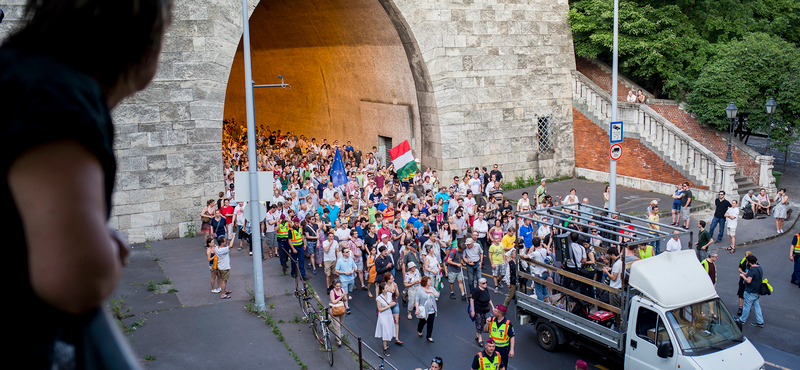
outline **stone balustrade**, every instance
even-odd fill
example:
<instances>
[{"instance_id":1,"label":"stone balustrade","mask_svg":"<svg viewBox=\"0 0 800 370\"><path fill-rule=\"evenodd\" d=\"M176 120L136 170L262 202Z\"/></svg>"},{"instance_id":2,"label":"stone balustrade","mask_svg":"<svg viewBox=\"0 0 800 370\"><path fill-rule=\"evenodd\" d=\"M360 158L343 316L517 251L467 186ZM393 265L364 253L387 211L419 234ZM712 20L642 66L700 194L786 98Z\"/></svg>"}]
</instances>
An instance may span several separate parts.
<instances>
[{"instance_id":1,"label":"stone balustrade","mask_svg":"<svg viewBox=\"0 0 800 370\"><path fill-rule=\"evenodd\" d=\"M723 190L729 194L738 194L737 190L738 186L734 179L736 172L736 163L726 162L687 134L674 124L646 105L623 102L618 102L618 120L624 122L625 137L638 138L671 164L699 187L695 192L698 199L708 202L714 200L718 191ZM608 131L612 115L611 95L579 72L574 72L573 100L577 108L584 108L594 122ZM666 189L674 188L674 184L670 184ZM771 171L761 170L768 173L771 177Z\"/></svg>"}]
</instances>

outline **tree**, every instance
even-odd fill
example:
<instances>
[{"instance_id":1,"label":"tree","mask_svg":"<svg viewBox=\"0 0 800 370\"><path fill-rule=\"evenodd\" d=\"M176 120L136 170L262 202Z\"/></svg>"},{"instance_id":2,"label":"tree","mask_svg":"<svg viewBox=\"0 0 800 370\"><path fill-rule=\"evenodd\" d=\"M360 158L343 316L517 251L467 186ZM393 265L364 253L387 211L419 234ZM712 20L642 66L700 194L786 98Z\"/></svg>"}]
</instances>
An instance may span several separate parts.
<instances>
[{"instance_id":1,"label":"tree","mask_svg":"<svg viewBox=\"0 0 800 370\"><path fill-rule=\"evenodd\" d=\"M773 147L784 153L797 138L797 133L800 128L800 49L793 44L777 36L764 33L751 33L738 40L716 45L715 59L704 67L694 84L694 88L688 96L688 110L696 115L699 122L714 126L721 130L728 130L729 124L724 108L732 101L739 107L739 116L746 120L745 129L752 131L765 133L770 132ZM765 105L770 96L779 104L772 120L775 124L770 130Z\"/></svg>"},{"instance_id":2,"label":"tree","mask_svg":"<svg viewBox=\"0 0 800 370\"><path fill-rule=\"evenodd\" d=\"M620 31L619 50L621 71L658 96L664 93L674 100L685 100L685 95L692 91L694 83L708 62L715 59L714 55L719 45L755 32L762 32L779 37L795 45L800 44L800 3L796 0L620 0ZM572 28L576 54L583 57L597 58L609 62L611 58L613 15L613 2L609 0L570 0L568 19Z\"/></svg>"}]
</instances>

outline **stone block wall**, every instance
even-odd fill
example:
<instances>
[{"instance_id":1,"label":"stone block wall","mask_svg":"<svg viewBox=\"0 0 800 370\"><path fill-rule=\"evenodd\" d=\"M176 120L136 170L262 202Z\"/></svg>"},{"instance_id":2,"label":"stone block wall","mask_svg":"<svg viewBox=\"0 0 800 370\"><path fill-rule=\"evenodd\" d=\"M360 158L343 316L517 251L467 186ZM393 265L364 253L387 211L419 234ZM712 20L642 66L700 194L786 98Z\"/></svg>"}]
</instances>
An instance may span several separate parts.
<instances>
[{"instance_id":1,"label":"stone block wall","mask_svg":"<svg viewBox=\"0 0 800 370\"><path fill-rule=\"evenodd\" d=\"M413 32L433 87L438 120L441 150L441 167L443 179L462 174L468 168L498 164L506 177L512 179L518 176L534 176L538 173L548 177L571 174L574 166L573 151L570 75L575 66L572 38L566 19L568 4L567 0L518 2L493 0L471 1L397 0L393 2L404 16L409 29ZM537 133L537 117L553 114L555 153L541 153L538 146Z\"/></svg>"},{"instance_id":2,"label":"stone block wall","mask_svg":"<svg viewBox=\"0 0 800 370\"><path fill-rule=\"evenodd\" d=\"M566 20L568 1L442 0L379 0L389 15L403 43L415 80L421 127L423 162L440 171L443 178L462 173L465 169L497 163L508 179L539 174L548 177L574 174L574 150L571 81L575 63L571 33ZM242 33L241 2L225 0L175 0L173 23L167 33L157 75L150 87L121 103L113 113L116 130L116 151L119 167L110 226L121 229L132 243L183 236L191 223L199 232L199 212L207 199L216 199L223 186L220 143L226 88L232 64ZM553 115L554 152L540 153L538 145L537 116ZM21 17L22 0L3 5L7 17L0 26L0 38L8 33ZM250 15L259 2L250 1Z\"/></svg>"}]
</instances>

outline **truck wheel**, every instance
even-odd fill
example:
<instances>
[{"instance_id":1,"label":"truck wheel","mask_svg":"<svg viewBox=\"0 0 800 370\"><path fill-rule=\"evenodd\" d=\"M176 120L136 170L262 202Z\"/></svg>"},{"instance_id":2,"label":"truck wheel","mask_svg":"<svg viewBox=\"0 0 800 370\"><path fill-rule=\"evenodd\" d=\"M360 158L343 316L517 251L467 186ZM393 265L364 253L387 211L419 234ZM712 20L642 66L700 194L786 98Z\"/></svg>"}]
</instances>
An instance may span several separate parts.
<instances>
[{"instance_id":1,"label":"truck wheel","mask_svg":"<svg viewBox=\"0 0 800 370\"><path fill-rule=\"evenodd\" d=\"M538 341L541 347L545 350L549 352L555 351L558 345L558 339L555 330L548 324L541 324L537 329L537 333Z\"/></svg>"}]
</instances>

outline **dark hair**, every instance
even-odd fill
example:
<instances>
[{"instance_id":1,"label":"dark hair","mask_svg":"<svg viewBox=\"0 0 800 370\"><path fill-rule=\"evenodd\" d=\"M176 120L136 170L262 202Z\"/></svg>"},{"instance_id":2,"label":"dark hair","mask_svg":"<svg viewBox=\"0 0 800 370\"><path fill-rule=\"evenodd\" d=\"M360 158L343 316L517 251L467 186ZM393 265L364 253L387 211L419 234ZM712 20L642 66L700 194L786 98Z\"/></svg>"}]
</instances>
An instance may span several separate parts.
<instances>
[{"instance_id":1,"label":"dark hair","mask_svg":"<svg viewBox=\"0 0 800 370\"><path fill-rule=\"evenodd\" d=\"M392 276L392 273L390 272L385 272L383 275L383 277L382 282L386 283L386 281L387 283Z\"/></svg>"},{"instance_id":2,"label":"dark hair","mask_svg":"<svg viewBox=\"0 0 800 370\"><path fill-rule=\"evenodd\" d=\"M758 262L757 258L753 255L750 255L746 257L748 263L752 264L751 265L755 264L759 263Z\"/></svg>"},{"instance_id":3,"label":"dark hair","mask_svg":"<svg viewBox=\"0 0 800 370\"><path fill-rule=\"evenodd\" d=\"M699 223L701 227L705 228L706 224L706 222L702 220L700 220Z\"/></svg>"},{"instance_id":4,"label":"dark hair","mask_svg":"<svg viewBox=\"0 0 800 370\"><path fill-rule=\"evenodd\" d=\"M95 78L105 91L117 84L121 77L128 75L134 69L158 57L164 31L170 25L172 0L70 0L52 1L28 0L25 9L26 25L7 39L7 44L52 57L70 67Z\"/></svg>"}]
</instances>

